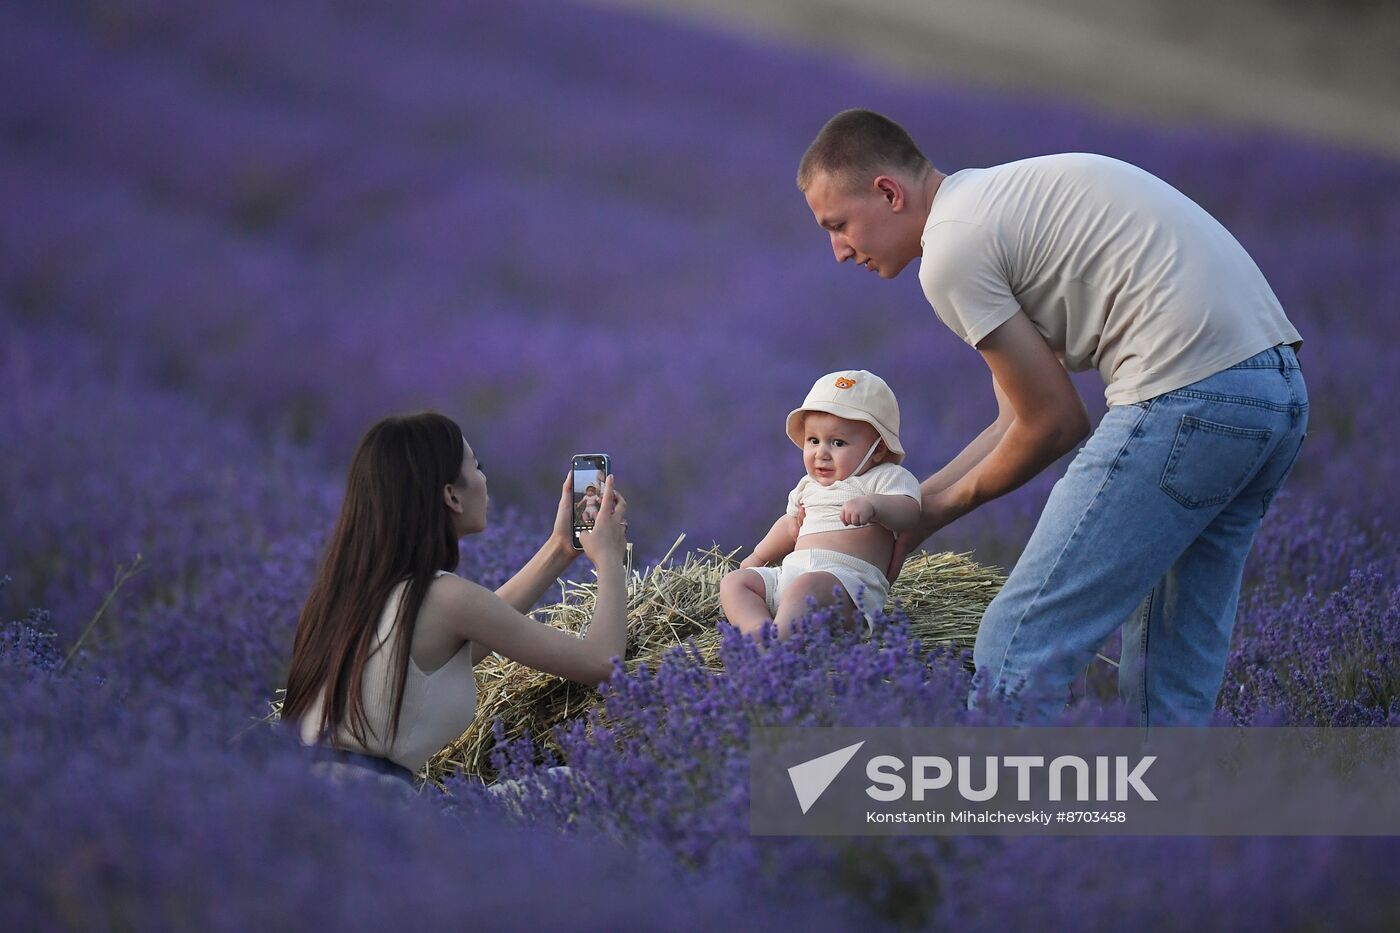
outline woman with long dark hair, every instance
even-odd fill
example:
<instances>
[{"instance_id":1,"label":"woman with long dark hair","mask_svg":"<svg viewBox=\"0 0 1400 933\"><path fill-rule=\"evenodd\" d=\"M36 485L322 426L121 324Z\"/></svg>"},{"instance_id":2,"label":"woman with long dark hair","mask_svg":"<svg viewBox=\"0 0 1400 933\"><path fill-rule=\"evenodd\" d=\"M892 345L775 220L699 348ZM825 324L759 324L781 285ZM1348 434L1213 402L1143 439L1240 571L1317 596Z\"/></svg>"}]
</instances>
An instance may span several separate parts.
<instances>
[{"instance_id":1,"label":"woman with long dark hair","mask_svg":"<svg viewBox=\"0 0 1400 933\"><path fill-rule=\"evenodd\" d=\"M625 647L625 503L608 476L594 528L580 534L583 550L597 567L598 588L593 620L582 638L534 621L524 615L577 556L571 540L571 487L566 477L551 536L519 572L494 592L453 574L459 560L458 539L486 528L488 499L485 472L458 425L443 415L429 413L383 419L368 430L353 457L340 516L298 623L282 716L334 771L407 780L470 725L477 704L473 665L493 651L533 668L587 684L604 682Z\"/></svg>"}]
</instances>

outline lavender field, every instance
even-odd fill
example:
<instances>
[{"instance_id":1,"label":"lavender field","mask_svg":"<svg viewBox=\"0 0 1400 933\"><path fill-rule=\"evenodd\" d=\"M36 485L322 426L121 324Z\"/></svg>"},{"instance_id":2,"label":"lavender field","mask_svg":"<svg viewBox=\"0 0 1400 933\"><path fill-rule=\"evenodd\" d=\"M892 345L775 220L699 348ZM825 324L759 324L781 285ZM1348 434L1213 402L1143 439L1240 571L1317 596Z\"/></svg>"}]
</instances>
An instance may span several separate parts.
<instances>
[{"instance_id":1,"label":"lavender field","mask_svg":"<svg viewBox=\"0 0 1400 933\"><path fill-rule=\"evenodd\" d=\"M570 453L611 452L642 556L656 560L682 531L688 546L750 546L778 513L801 465L780 424L819 373L849 367L878 371L900 395L909 468L927 476L986 425L994 409L983 362L936 321L911 274L890 284L836 265L792 180L803 146L836 109L866 106L899 118L945 172L1056 151L1097 151L1145 166L1202 203L1245 243L1303 335L1312 432L1252 554L1219 714L1221 723L1400 726L1399 446L1400 164L1280 137L1113 121L1069 107L889 80L819 56L565 2L71 2L12 0L0 9L0 575L0 754L0 920L10 929L373 928L407 917L456 926L709 929L723 924L888 927L1131 924L1154 928L1375 926L1400 914L1394 839L770 840L748 836L744 733L753 724L931 725L997 719L962 709L968 679L957 657L924 662L896 627L882 648L836 640L819 628L766 654L734 640L718 681L679 658L652 674L616 675L606 697L609 717L638 727L610 738L572 730L561 742L589 782L526 795L514 817L466 781L402 809L354 790L327 790L259 719L285 676L293 632L357 437L382 414L431 406L460 421L490 475L493 528L466 543L461 573L493 586L540 542ZM929 544L1009 567L1062 467L936 536ZM508 777L537 774L531 749L514 747L501 760ZM1117 712L1090 697L1067 720L1115 723ZM1078 383L1097 420L1103 389L1092 373Z\"/></svg>"}]
</instances>

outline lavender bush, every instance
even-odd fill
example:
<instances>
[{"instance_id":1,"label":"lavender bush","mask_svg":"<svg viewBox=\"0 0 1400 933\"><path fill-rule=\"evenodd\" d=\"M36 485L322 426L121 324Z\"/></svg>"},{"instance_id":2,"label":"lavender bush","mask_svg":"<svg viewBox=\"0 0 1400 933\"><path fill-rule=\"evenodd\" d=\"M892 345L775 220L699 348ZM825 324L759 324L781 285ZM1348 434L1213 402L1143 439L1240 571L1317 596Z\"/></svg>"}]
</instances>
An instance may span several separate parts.
<instances>
[{"instance_id":1,"label":"lavender bush","mask_svg":"<svg viewBox=\"0 0 1400 933\"><path fill-rule=\"evenodd\" d=\"M529 824L562 827L663 847L701 871L741 865L754 875L797 880L865 906L875 920L897 926L969 925L977 929L1042 924L1055 928L1104 917L1166 930L1219 926L1267 929L1347 919L1364 927L1400 910L1382 865L1400 850L1395 839L1056 839L1016 838L776 839L748 835L748 729L754 726L967 726L1012 724L1015 712L993 703L968 712L961 703L971 684L961 656L943 654L922 659L897 617L876 644L856 642L819 613L790 640L760 648L730 629L723 645L726 676L716 677L680 649L654 672L614 673L601 708L557 736L571 769L557 772L528 739L502 745L496 756L515 812ZM1083 703L1066 713L1060 725L1127 725L1125 710ZM463 780L450 788L469 811L499 812L499 797ZM1269 705L1279 694L1252 692L1253 711L1273 724L1290 721L1293 708ZM1400 710L1370 709L1365 724L1400 725ZM1279 891L1280 877L1307 878L1306 884ZM1314 680L1303 685L1330 696L1336 685ZM1354 724L1344 718L1311 716L1302 721ZM1258 675L1245 661L1232 674Z\"/></svg>"},{"instance_id":2,"label":"lavender bush","mask_svg":"<svg viewBox=\"0 0 1400 933\"><path fill-rule=\"evenodd\" d=\"M517 827L503 825L499 801L466 784L402 812L352 790L328 793L294 752L253 727L284 675L295 618L338 504L344 467L363 428L386 412L431 406L459 418L489 468L493 528L464 544L462 573L490 586L500 583L543 539L569 453L602 448L614 454L643 556L655 559L684 530L691 544L751 545L780 506L798 459L778 425L818 373L853 365L880 371L901 397L911 469L932 472L993 416L984 365L933 319L912 277L881 287L834 265L791 180L801 148L836 108L867 105L899 117L945 171L1077 148L1123 157L1162 176L1215 213L1250 249L1304 336L1312 432L1252 554L1219 712L1220 723L1398 724L1400 635L1394 423L1400 285L1400 164L1283 138L1112 120L1072 108L896 81L809 54L554 0L499 5L119 0L16 0L0 8L0 568L0 619L23 619L0 630L0 828L8 926L105 928L327 924L371 927L403 914L454 922L470 914L535 925L711 927L724 923L1064 925L1107 917L1154 927L1375 924L1395 907L1388 840L756 840L747 835L744 735L753 724L923 725L999 721L997 710L968 715L960 659L921 660L896 623L881 651L834 636L818 620L802 638L764 652L730 639L722 679L677 656L656 672L615 677L599 719L562 737L576 780L547 774L528 743L502 749L502 772L520 782ZM1060 469L957 524L930 543L1009 566ZM1095 665L1067 722L1116 722L1111 667ZM1091 373L1076 380L1097 416L1102 390Z\"/></svg>"},{"instance_id":3,"label":"lavender bush","mask_svg":"<svg viewBox=\"0 0 1400 933\"><path fill-rule=\"evenodd\" d=\"M327 785L289 740L185 690L54 673L45 662L27 667L4 636L0 641L0 704L27 714L0 718L0 784L1 877L6 885L0 912L8 929L282 929L294 927L380 929L402 923L405 916L444 929L468 922L492 927L608 930L640 924L698 931L738 922L798 922L820 930L841 928L852 919L828 899L788 905L772 890L725 869L705 874L684 871L663 850L622 846L598 837L563 838L548 829L511 828L497 815L452 813L429 796L406 802L363 787Z\"/></svg>"}]
</instances>

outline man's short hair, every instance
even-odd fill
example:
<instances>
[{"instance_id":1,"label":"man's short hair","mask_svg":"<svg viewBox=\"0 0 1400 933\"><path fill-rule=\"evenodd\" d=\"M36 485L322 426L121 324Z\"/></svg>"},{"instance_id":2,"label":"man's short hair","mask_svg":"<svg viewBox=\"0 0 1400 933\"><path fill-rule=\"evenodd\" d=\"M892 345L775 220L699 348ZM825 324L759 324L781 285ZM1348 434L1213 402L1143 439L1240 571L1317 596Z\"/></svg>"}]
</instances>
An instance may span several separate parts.
<instances>
[{"instance_id":1,"label":"man's short hair","mask_svg":"<svg viewBox=\"0 0 1400 933\"><path fill-rule=\"evenodd\" d=\"M849 183L860 183L868 176L873 176L892 169L919 174L931 166L903 126L882 115L869 110L853 109L839 113L827 122L804 153L798 168L797 187L804 192L818 172L828 173Z\"/></svg>"}]
</instances>

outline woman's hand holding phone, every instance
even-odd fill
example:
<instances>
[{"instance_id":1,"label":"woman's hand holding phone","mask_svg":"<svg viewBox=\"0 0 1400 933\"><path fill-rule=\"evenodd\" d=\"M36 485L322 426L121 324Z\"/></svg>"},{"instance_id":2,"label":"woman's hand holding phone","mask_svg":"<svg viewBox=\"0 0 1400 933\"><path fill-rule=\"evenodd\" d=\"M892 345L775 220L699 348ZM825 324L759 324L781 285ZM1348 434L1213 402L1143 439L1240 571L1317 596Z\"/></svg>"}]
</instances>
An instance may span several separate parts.
<instances>
[{"instance_id":1,"label":"woman's hand holding phone","mask_svg":"<svg viewBox=\"0 0 1400 933\"><path fill-rule=\"evenodd\" d=\"M584 552L595 565L601 567L615 561L619 566L624 561L626 547L626 502L616 490L614 476L610 473L606 478L600 507L592 529L579 531L579 538ZM572 510L567 504L563 507L568 510L571 520Z\"/></svg>"},{"instance_id":2,"label":"woman's hand holding phone","mask_svg":"<svg viewBox=\"0 0 1400 933\"><path fill-rule=\"evenodd\" d=\"M573 519L574 513L572 500L573 473L571 469L566 475L561 492L561 496L551 536L560 551L569 554L571 559L577 556L578 552L573 543Z\"/></svg>"}]
</instances>

